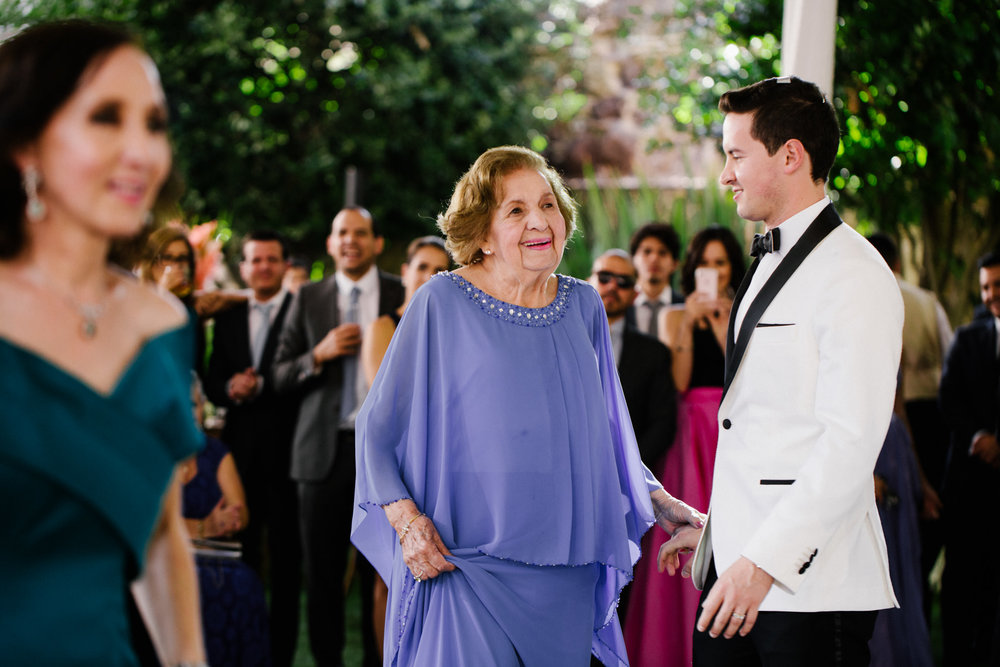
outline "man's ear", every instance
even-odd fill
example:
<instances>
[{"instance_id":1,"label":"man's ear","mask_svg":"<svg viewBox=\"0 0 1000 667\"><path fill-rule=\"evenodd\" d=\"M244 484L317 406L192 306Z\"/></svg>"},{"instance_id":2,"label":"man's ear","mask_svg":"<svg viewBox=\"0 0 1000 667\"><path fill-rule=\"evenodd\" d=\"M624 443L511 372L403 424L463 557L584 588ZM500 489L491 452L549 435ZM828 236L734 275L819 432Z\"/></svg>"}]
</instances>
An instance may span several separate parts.
<instances>
[{"instance_id":1,"label":"man's ear","mask_svg":"<svg viewBox=\"0 0 1000 667\"><path fill-rule=\"evenodd\" d=\"M791 174L802 168L811 169L811 161L808 154L800 140L796 139L789 139L782 147L784 154L784 169L785 173Z\"/></svg>"},{"instance_id":2,"label":"man's ear","mask_svg":"<svg viewBox=\"0 0 1000 667\"><path fill-rule=\"evenodd\" d=\"M380 256L384 248L384 237L380 236L375 238L375 255Z\"/></svg>"}]
</instances>

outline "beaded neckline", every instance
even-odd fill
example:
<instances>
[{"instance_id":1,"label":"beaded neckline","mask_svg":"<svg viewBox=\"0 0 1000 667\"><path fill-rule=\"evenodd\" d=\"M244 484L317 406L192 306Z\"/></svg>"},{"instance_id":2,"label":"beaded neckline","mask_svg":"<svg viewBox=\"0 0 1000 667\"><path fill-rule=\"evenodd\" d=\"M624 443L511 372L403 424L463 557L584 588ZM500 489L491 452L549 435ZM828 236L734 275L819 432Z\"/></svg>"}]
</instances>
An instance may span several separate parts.
<instances>
[{"instance_id":1,"label":"beaded neckline","mask_svg":"<svg viewBox=\"0 0 1000 667\"><path fill-rule=\"evenodd\" d=\"M452 272L447 272L441 275L447 276L454 284L465 292L467 297L477 305L486 314L501 320L524 326L537 327L549 326L562 319L568 309L570 293L575 282L557 273L557 294L549 305L539 308L528 308L507 303L495 298L484 292L465 279Z\"/></svg>"}]
</instances>

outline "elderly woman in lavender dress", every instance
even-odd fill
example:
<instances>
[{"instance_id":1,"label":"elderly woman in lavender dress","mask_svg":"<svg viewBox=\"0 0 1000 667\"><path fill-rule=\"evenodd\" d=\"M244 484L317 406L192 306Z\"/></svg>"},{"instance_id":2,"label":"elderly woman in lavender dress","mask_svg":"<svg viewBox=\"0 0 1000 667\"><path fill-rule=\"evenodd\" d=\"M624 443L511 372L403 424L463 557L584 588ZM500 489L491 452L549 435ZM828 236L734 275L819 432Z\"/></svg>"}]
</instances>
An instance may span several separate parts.
<instances>
[{"instance_id":1,"label":"elderly woman in lavender dress","mask_svg":"<svg viewBox=\"0 0 1000 667\"><path fill-rule=\"evenodd\" d=\"M584 282L554 273L575 226L576 208L557 173L536 153L518 146L488 149L462 177L439 224L460 270L436 275L419 290L407 308L358 418L356 505L352 539L389 585L384 657L385 665L585 665L591 652L606 665L628 665L615 607L620 591L630 579L643 533L656 521L677 540L690 540L703 515L667 494L641 462L615 368L605 313L597 293Z\"/></svg>"}]
</instances>

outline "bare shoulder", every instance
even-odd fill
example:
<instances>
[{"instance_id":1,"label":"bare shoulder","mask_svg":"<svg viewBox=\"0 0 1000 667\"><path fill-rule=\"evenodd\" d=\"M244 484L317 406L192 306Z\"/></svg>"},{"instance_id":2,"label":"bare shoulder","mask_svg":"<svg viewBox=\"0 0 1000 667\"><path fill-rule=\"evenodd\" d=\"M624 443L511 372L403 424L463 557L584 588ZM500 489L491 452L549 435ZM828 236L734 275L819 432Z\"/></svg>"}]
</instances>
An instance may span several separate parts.
<instances>
[{"instance_id":1,"label":"bare shoulder","mask_svg":"<svg viewBox=\"0 0 1000 667\"><path fill-rule=\"evenodd\" d=\"M188 311L181 301L171 294L153 285L143 283L129 275L120 275L117 289L123 290L123 305L141 338L151 338L170 330L175 329L185 324L189 316Z\"/></svg>"}]
</instances>

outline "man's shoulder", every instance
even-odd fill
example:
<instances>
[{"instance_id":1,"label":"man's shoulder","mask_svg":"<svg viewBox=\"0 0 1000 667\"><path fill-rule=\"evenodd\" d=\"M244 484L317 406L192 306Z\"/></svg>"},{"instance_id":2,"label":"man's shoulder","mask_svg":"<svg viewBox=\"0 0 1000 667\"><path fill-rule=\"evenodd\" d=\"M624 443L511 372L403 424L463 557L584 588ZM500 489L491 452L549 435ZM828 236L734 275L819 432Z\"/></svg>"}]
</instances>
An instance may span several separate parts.
<instances>
[{"instance_id":1,"label":"man's shoulder","mask_svg":"<svg viewBox=\"0 0 1000 667\"><path fill-rule=\"evenodd\" d=\"M660 358L669 356L669 348L665 345L657 338L645 333L630 325L626 325L623 336L623 347L634 350L646 358L653 360Z\"/></svg>"},{"instance_id":2,"label":"man's shoulder","mask_svg":"<svg viewBox=\"0 0 1000 667\"><path fill-rule=\"evenodd\" d=\"M971 344L975 341L988 338L992 331L996 326L992 317L976 319L957 328L955 335L955 345L966 344Z\"/></svg>"},{"instance_id":3,"label":"man's shoulder","mask_svg":"<svg viewBox=\"0 0 1000 667\"><path fill-rule=\"evenodd\" d=\"M378 269L379 282L384 286L387 285L402 287L401 278L394 274L389 273L381 269Z\"/></svg>"}]
</instances>

